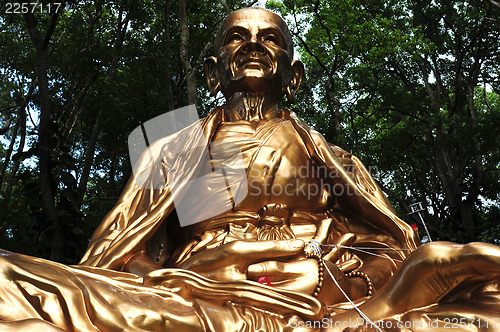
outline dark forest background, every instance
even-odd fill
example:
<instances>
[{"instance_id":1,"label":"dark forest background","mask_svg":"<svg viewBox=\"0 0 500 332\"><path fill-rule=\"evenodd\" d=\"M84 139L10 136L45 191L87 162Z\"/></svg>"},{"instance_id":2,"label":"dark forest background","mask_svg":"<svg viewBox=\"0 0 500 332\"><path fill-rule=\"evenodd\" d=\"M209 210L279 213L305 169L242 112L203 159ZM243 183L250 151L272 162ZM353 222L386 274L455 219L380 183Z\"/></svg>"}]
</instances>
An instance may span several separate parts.
<instances>
[{"instance_id":1,"label":"dark forest background","mask_svg":"<svg viewBox=\"0 0 500 332\"><path fill-rule=\"evenodd\" d=\"M127 143L128 134L142 123L169 110L196 103L201 117L223 102L222 97L210 98L205 86L202 68L204 58L213 53L212 43L218 26L227 13L236 9L256 5L256 1L230 0L124 0L96 1L67 1L58 13L48 12L48 1L41 1L45 12L6 13L7 5L3 2L0 14L0 248L72 264L77 263L83 254L94 229L115 203L131 172ZM286 1L268 1L267 6L285 17L293 33L300 57L306 66L306 77L296 103L288 106L332 142L356 154L369 168L403 219L418 226L421 236L425 233L416 214L409 215L412 202L421 201L424 206L423 216L434 240L449 240L462 243L478 240L499 244L500 235L500 97L500 4L493 0L388 0Z\"/></svg>"}]
</instances>

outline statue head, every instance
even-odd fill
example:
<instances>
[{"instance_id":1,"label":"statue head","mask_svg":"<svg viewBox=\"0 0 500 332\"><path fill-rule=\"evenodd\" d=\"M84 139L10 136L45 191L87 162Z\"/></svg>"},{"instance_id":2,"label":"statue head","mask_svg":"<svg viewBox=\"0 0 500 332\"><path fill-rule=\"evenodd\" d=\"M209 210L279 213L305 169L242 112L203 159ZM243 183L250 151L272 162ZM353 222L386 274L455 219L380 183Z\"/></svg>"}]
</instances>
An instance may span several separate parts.
<instances>
[{"instance_id":1,"label":"statue head","mask_svg":"<svg viewBox=\"0 0 500 332\"><path fill-rule=\"evenodd\" d=\"M216 56L207 58L205 62L205 71L209 88L212 96L221 90L227 99L237 92L247 92L251 94L271 94L280 99L285 94L292 102L302 80L304 68L302 63L298 60L292 61L293 55L293 46L292 37L286 24L280 16L270 11L259 8L246 8L231 13L223 22L218 32L215 43L215 50Z\"/></svg>"}]
</instances>

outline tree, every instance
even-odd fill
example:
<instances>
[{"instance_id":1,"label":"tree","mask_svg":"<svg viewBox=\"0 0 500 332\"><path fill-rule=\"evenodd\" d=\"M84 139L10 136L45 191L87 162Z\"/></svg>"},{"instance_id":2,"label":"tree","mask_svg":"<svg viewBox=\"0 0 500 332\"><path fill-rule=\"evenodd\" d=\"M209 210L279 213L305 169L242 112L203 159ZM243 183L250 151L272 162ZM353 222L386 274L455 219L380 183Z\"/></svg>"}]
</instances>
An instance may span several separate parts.
<instances>
[{"instance_id":1,"label":"tree","mask_svg":"<svg viewBox=\"0 0 500 332\"><path fill-rule=\"evenodd\" d=\"M300 46L301 57L306 64L308 79L318 83L306 88L307 98L317 100L318 106L304 100L299 108L304 116L313 120L317 128L329 138L359 155L363 161L378 168L377 179L401 213L408 214L412 199L423 200L427 207L425 216L434 239L451 240L462 242L477 240L494 241L499 238L498 228L488 229L499 210L498 162L499 140L489 135L500 124L498 104L499 86L498 76L500 40L499 8L490 2L476 0L466 1L336 1L334 6L326 1L272 1L269 6L287 16ZM319 116L311 108L319 109Z\"/></svg>"},{"instance_id":2,"label":"tree","mask_svg":"<svg viewBox=\"0 0 500 332\"><path fill-rule=\"evenodd\" d=\"M0 130L4 136L0 148L0 247L31 255L57 260L66 263L76 263L81 257L95 228L116 201L131 172L127 143L128 134L140 124L165 112L195 101L204 115L220 101L208 98L201 71L204 58L210 54L214 35L227 10L233 10L251 5L257 1L239 0L212 2L203 0L187 1L116 0L110 1L95 0L81 2L67 1L57 13L48 11L19 14L0 13ZM188 32L187 42L182 43L181 27ZM183 2L186 12L178 11ZM178 45L184 45L182 56Z\"/></svg>"}]
</instances>

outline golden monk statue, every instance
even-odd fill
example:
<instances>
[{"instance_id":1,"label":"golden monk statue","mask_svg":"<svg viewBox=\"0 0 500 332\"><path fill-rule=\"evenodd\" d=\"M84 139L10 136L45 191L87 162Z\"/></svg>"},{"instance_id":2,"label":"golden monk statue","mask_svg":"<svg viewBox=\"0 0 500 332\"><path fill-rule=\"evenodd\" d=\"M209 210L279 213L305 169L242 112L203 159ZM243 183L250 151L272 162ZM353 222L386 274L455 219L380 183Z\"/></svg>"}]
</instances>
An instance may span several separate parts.
<instances>
[{"instance_id":1,"label":"golden monk statue","mask_svg":"<svg viewBox=\"0 0 500 332\"><path fill-rule=\"evenodd\" d=\"M88 251L78 266L67 266L45 260L0 251L0 331L339 331L348 328L415 331L452 328L456 331L500 331L500 247L479 243L463 245L437 242L418 247L413 230L396 216L388 201L359 160L347 152L326 142L322 136L300 121L291 111L279 108L283 95L292 100L301 82L304 67L300 61L291 61L293 50L291 35L285 23L278 15L263 9L248 8L231 13L222 24L216 40L217 56L206 59L205 68L209 88L214 95L220 91L226 96L226 104L213 110L200 124L153 142L147 152L157 163L142 165L129 182L118 202L93 235ZM187 202L196 222L181 228L175 205L177 201ZM244 197L236 197L237 178L232 177L231 166L244 169L247 188ZM200 178L211 194L200 197L190 190L193 178ZM228 170L223 185L210 175L222 165ZM226 208L218 199L219 193L229 191L234 195ZM223 206L225 211L204 219L206 209ZM150 179L160 173L165 185L156 186ZM238 162L229 162L236 153L241 157ZM201 157L200 148L210 157ZM172 158L172 148L180 153ZM184 176L173 176L173 169ZM376 328L366 325L379 322ZM215 143L223 148L213 149Z\"/></svg>"}]
</instances>

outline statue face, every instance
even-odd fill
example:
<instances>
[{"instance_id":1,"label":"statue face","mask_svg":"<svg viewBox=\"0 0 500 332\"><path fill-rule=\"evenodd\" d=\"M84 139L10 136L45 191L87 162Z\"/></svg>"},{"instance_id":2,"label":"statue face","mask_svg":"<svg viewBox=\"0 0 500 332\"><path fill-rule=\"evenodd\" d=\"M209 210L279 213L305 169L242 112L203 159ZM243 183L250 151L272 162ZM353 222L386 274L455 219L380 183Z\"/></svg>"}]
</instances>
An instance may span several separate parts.
<instances>
[{"instance_id":1,"label":"statue face","mask_svg":"<svg viewBox=\"0 0 500 332\"><path fill-rule=\"evenodd\" d=\"M272 93L281 98L292 77L291 61L289 51L293 52L291 37L284 21L277 15L267 10L254 8L248 8L231 13L223 23L217 38L218 53L216 74L221 89L227 98L236 92L241 91L253 93Z\"/></svg>"}]
</instances>

